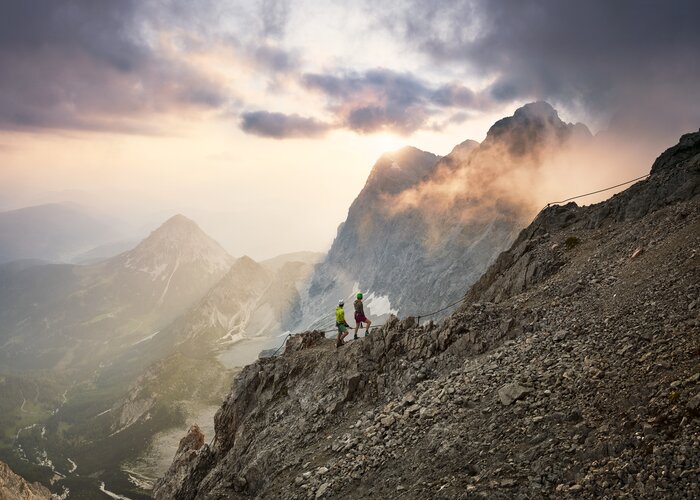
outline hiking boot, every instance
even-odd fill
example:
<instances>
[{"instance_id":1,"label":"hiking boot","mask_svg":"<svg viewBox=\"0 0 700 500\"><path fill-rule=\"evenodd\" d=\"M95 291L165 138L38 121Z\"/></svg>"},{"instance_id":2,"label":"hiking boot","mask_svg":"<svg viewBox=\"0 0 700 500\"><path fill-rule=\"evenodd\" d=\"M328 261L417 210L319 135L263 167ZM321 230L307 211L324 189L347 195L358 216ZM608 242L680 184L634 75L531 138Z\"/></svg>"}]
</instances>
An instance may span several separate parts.
<instances>
[{"instance_id":1,"label":"hiking boot","mask_svg":"<svg viewBox=\"0 0 700 500\"><path fill-rule=\"evenodd\" d=\"M359 338L357 334L354 334L353 340L354 338L354 340L358 340L358 338Z\"/></svg>"}]
</instances>

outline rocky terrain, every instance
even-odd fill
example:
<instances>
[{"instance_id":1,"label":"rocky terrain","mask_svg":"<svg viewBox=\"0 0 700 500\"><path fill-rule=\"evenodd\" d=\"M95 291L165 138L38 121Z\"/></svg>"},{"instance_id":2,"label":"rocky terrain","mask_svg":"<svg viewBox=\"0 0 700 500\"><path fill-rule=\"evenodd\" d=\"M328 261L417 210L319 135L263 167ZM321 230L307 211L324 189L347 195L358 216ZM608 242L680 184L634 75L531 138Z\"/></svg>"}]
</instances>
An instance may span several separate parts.
<instances>
[{"instance_id":1,"label":"rocky terrain","mask_svg":"<svg viewBox=\"0 0 700 500\"><path fill-rule=\"evenodd\" d=\"M325 318L340 298L350 298L358 291L367 292L366 303L370 316L379 316L394 312L400 315L419 314L442 307L459 299L470 285L476 281L501 251L505 250L541 206L530 198L532 190L522 187L552 158L581 141L590 141L592 135L584 125L563 122L553 108L544 101L525 105L493 125L482 143L468 140L458 145L444 158L410 147L383 155L374 166L365 186L351 206L326 258L315 270L303 308L304 316L300 327L322 327Z\"/></svg>"},{"instance_id":2,"label":"rocky terrain","mask_svg":"<svg viewBox=\"0 0 700 500\"><path fill-rule=\"evenodd\" d=\"M155 485L155 498L579 498L698 498L700 489L700 239L700 132L687 135L655 161L649 177L602 203L582 208L572 204L544 209L469 291L461 307L442 323L417 324L413 318L394 319L365 338L337 349L317 331L292 338L284 355L250 364L239 374L215 419L216 436L201 436L196 428L183 440L169 472Z\"/></svg>"},{"instance_id":3,"label":"rocky terrain","mask_svg":"<svg viewBox=\"0 0 700 500\"><path fill-rule=\"evenodd\" d=\"M4 500L41 500L53 498L49 490L37 483L29 483L19 476L14 473L5 463L0 462L0 498Z\"/></svg>"}]
</instances>

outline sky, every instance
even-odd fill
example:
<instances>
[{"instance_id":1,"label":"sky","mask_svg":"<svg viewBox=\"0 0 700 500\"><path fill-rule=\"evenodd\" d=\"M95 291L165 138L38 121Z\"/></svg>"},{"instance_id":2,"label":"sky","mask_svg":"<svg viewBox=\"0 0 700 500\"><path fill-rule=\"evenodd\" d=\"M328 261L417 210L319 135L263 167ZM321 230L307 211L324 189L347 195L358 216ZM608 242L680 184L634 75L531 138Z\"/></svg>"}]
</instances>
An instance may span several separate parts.
<instances>
[{"instance_id":1,"label":"sky","mask_svg":"<svg viewBox=\"0 0 700 500\"><path fill-rule=\"evenodd\" d=\"M409 0L369 1L197 0L5 0L0 18L0 211L58 200L78 203L94 212L123 220L130 228L153 229L173 213L182 213L196 221L233 254L264 258L296 250L326 251L379 155L408 144L443 156L464 139L483 140L490 125L529 101L547 100L566 121L586 123L592 131L612 134L628 147L644 151L638 173L646 173L654 156L700 125L700 29L700 1L525 1Z\"/></svg>"}]
</instances>

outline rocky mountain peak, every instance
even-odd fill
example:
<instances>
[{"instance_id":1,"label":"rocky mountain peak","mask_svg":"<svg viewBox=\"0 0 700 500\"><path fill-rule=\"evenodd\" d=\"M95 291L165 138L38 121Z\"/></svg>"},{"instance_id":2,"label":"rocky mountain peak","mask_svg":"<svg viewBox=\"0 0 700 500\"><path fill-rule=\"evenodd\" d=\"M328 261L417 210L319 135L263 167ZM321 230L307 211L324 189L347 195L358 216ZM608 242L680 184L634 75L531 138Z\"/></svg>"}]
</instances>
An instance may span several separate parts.
<instances>
[{"instance_id":1,"label":"rocky mountain peak","mask_svg":"<svg viewBox=\"0 0 700 500\"><path fill-rule=\"evenodd\" d=\"M185 241L194 238L209 238L195 222L181 214L176 214L167 220L160 226L156 230L151 233L150 238L159 239L181 239Z\"/></svg>"},{"instance_id":2,"label":"rocky mountain peak","mask_svg":"<svg viewBox=\"0 0 700 500\"><path fill-rule=\"evenodd\" d=\"M159 269L165 269L176 262L180 265L185 264L196 264L204 266L211 273L226 271L234 260L218 243L209 236L192 220L179 214L170 218L154 231L134 249L126 254L126 266L139 269L155 272Z\"/></svg>"},{"instance_id":3,"label":"rocky mountain peak","mask_svg":"<svg viewBox=\"0 0 700 500\"><path fill-rule=\"evenodd\" d=\"M479 146L480 143L471 139L467 139L454 147L448 156L460 155L464 155L470 152Z\"/></svg>"},{"instance_id":4,"label":"rocky mountain peak","mask_svg":"<svg viewBox=\"0 0 700 500\"><path fill-rule=\"evenodd\" d=\"M652 175L659 173L661 171L677 166L678 164L687 162L697 157L700 153L700 130L697 132L684 134L680 139L678 144L668 149L655 160L651 170Z\"/></svg>"},{"instance_id":5,"label":"rocky mountain peak","mask_svg":"<svg viewBox=\"0 0 700 500\"><path fill-rule=\"evenodd\" d=\"M560 144L573 136L592 136L586 125L566 123L560 119L558 113L548 102L539 101L524 105L516 110L513 115L499 120L489 129L484 144L489 146L504 145L513 156L522 156L526 154L535 152L548 144L555 143Z\"/></svg>"},{"instance_id":6,"label":"rocky mountain peak","mask_svg":"<svg viewBox=\"0 0 700 500\"><path fill-rule=\"evenodd\" d=\"M365 186L364 191L394 194L402 191L424 180L432 171L440 157L430 153L411 146L407 146L396 151L384 153L375 163Z\"/></svg>"}]
</instances>

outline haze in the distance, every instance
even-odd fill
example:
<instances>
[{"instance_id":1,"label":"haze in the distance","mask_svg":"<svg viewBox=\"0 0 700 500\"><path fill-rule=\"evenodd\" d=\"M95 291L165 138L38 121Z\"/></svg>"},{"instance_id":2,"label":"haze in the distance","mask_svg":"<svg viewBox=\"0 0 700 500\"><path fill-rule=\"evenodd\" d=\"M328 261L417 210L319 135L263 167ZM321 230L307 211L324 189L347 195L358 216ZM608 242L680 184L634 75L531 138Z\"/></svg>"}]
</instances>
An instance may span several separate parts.
<instances>
[{"instance_id":1,"label":"haze in the distance","mask_svg":"<svg viewBox=\"0 0 700 500\"><path fill-rule=\"evenodd\" d=\"M646 173L654 155L700 124L700 58L699 3L691 1L649 2L470 1L328 2L257 1L145 2L136 1L8 1L0 20L0 211L49 202L73 202L124 221L135 231L153 228L177 211L195 220L233 254L264 258L295 250L326 250L379 154L408 144L443 156L464 139L482 140L490 124L527 102L544 99L556 107L564 121L586 123L594 133L602 131L616 157L617 170L587 178L579 174L576 184L565 186L562 196Z\"/></svg>"}]
</instances>

